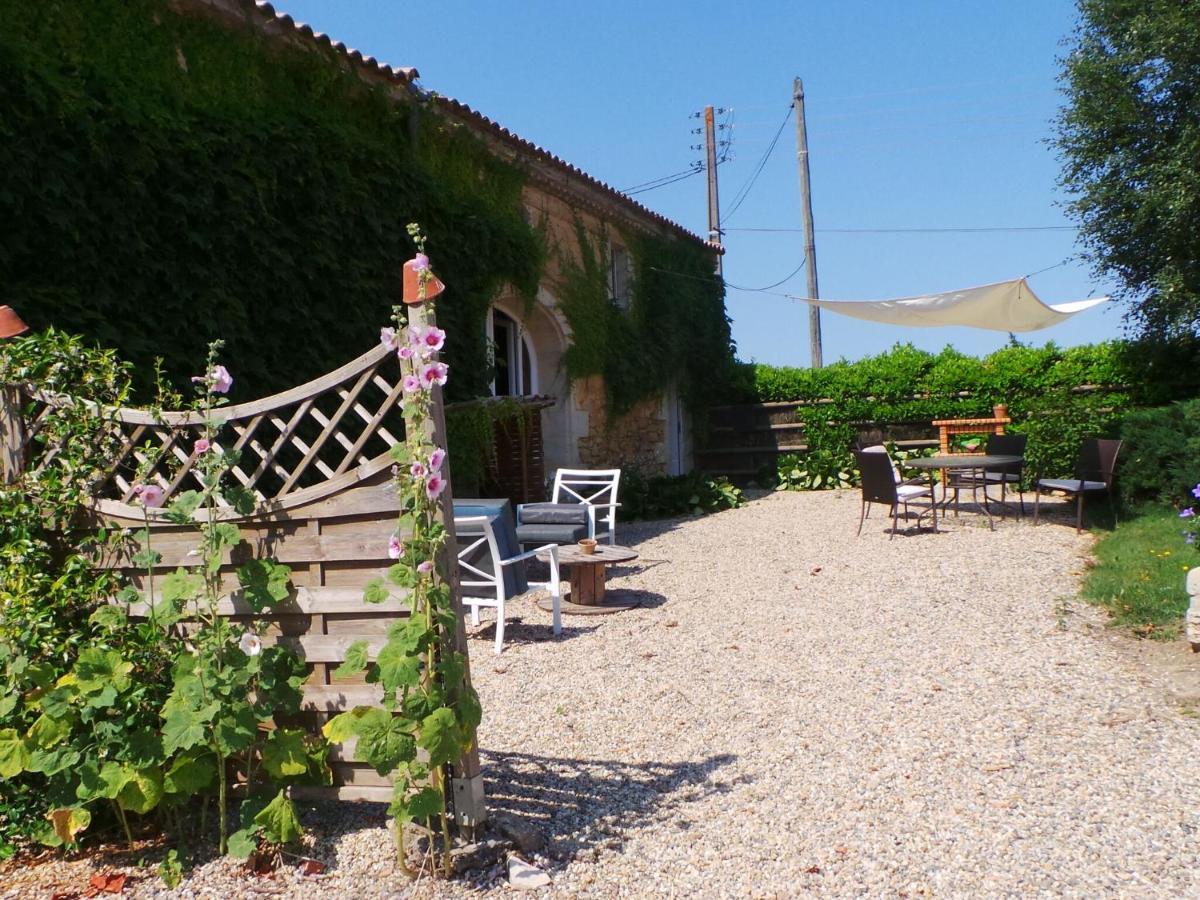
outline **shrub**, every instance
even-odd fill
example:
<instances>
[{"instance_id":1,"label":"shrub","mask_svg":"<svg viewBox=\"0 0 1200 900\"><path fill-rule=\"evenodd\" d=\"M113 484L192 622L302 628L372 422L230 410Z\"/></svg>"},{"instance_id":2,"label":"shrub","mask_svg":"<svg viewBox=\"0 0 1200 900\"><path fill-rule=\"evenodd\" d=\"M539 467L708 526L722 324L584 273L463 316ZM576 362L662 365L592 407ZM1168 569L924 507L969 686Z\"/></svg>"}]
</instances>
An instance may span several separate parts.
<instances>
[{"instance_id":1,"label":"shrub","mask_svg":"<svg viewBox=\"0 0 1200 900\"><path fill-rule=\"evenodd\" d=\"M621 517L627 520L666 518L685 515L701 515L742 506L744 502L742 491L723 477L712 478L698 471L678 476L655 476L647 479L635 472L629 472L623 477L621 493Z\"/></svg>"},{"instance_id":2,"label":"shrub","mask_svg":"<svg viewBox=\"0 0 1200 900\"><path fill-rule=\"evenodd\" d=\"M1200 399L1177 402L1168 406L1128 412L1120 425L1120 433L1125 442L1119 462L1119 477L1117 485L1122 505L1130 507L1157 502L1191 505L1191 489L1200 479Z\"/></svg>"}]
</instances>

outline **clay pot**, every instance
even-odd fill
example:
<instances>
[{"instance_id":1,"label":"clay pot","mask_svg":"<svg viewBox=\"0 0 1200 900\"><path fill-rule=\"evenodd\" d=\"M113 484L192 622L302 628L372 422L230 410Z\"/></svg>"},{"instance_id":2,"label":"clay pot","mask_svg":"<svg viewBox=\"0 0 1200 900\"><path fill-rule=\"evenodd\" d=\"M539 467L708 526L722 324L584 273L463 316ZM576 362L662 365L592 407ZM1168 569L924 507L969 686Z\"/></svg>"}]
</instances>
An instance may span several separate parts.
<instances>
[{"instance_id":1,"label":"clay pot","mask_svg":"<svg viewBox=\"0 0 1200 900\"><path fill-rule=\"evenodd\" d=\"M420 272L417 261L413 259L406 262L403 267L402 298L404 303L410 305L417 305L426 300L430 300L436 297L445 290L445 286L432 272L428 272L428 278L425 285L424 298L420 297Z\"/></svg>"},{"instance_id":2,"label":"clay pot","mask_svg":"<svg viewBox=\"0 0 1200 900\"><path fill-rule=\"evenodd\" d=\"M0 338L10 338L21 334L29 330L27 326L16 312L9 305L0 306Z\"/></svg>"},{"instance_id":3,"label":"clay pot","mask_svg":"<svg viewBox=\"0 0 1200 900\"><path fill-rule=\"evenodd\" d=\"M595 539L590 538L586 538L579 541L578 545L581 552L586 555L591 555L595 553L597 542Z\"/></svg>"},{"instance_id":4,"label":"clay pot","mask_svg":"<svg viewBox=\"0 0 1200 900\"><path fill-rule=\"evenodd\" d=\"M993 406L993 417L999 419L1004 418L1008 418L1008 410L1006 404L998 404Z\"/></svg>"}]
</instances>

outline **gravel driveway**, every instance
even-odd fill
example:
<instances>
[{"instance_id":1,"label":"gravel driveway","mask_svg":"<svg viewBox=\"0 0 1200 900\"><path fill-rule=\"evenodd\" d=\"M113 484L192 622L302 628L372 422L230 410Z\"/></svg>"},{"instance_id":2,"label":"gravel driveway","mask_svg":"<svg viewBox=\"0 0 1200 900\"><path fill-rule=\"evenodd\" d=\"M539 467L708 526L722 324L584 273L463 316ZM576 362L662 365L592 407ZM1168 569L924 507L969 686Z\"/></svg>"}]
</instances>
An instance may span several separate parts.
<instances>
[{"instance_id":1,"label":"gravel driveway","mask_svg":"<svg viewBox=\"0 0 1200 900\"><path fill-rule=\"evenodd\" d=\"M649 897L920 896L1200 896L1200 725L1130 666L1095 611L1072 600L1090 541L1056 519L1037 528L1007 520L990 533L975 515L949 521L943 533L887 536L878 518L856 539L857 493L774 493L745 507L701 519L622 525L619 537L642 555L636 564L615 570L610 586L644 591L643 608L607 617L564 617L564 637L550 641L549 616L526 604L514 610L503 656L491 655L492 626L483 624L472 641L472 666L486 716L479 733L491 807L534 822L550 842L541 862L554 880L541 896ZM396 876L378 808L324 816L314 851L332 864L320 880L286 876L266 889L295 896L477 895L470 884L409 888ZM201 868L185 885L185 896L255 895L243 877L235 888L220 861ZM501 876L490 889L512 895Z\"/></svg>"}]
</instances>

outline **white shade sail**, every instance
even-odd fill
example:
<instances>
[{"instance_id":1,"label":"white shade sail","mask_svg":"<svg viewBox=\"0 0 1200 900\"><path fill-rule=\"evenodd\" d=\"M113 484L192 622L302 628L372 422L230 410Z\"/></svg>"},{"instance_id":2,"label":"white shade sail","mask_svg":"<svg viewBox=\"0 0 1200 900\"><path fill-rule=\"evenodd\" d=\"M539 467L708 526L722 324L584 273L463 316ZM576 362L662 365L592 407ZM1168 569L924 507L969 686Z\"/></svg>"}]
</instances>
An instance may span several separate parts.
<instances>
[{"instance_id":1,"label":"white shade sail","mask_svg":"<svg viewBox=\"0 0 1200 900\"><path fill-rule=\"evenodd\" d=\"M864 301L850 301L797 298L834 312L861 319L908 327L963 326L1007 332L1029 332L1051 327L1082 311L1107 301L1108 297L1093 298L1049 306L1035 294L1024 278L1013 280L959 290L890 300Z\"/></svg>"}]
</instances>

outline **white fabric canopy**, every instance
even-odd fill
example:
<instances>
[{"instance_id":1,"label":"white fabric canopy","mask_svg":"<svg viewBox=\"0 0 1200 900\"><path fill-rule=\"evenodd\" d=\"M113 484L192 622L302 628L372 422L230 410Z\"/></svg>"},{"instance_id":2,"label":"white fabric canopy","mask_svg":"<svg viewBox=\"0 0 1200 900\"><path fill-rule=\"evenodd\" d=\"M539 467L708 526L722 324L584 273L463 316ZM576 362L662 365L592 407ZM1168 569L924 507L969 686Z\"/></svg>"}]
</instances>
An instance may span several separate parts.
<instances>
[{"instance_id":1,"label":"white fabric canopy","mask_svg":"<svg viewBox=\"0 0 1200 900\"><path fill-rule=\"evenodd\" d=\"M867 301L836 301L806 298L797 298L831 311L857 318L907 327L964 326L1008 332L1029 332L1051 327L1084 310L1106 301L1108 297L1093 298L1050 306L1040 300L1023 278L960 290L891 300Z\"/></svg>"}]
</instances>

